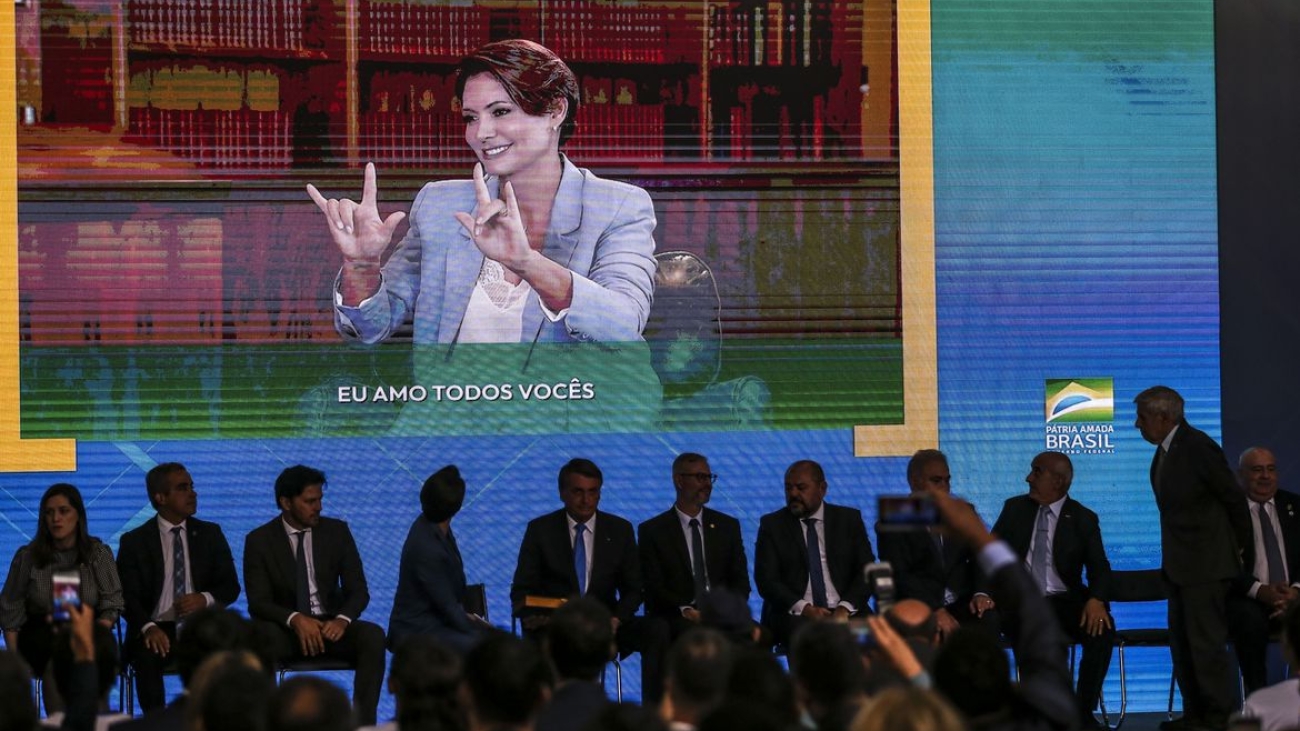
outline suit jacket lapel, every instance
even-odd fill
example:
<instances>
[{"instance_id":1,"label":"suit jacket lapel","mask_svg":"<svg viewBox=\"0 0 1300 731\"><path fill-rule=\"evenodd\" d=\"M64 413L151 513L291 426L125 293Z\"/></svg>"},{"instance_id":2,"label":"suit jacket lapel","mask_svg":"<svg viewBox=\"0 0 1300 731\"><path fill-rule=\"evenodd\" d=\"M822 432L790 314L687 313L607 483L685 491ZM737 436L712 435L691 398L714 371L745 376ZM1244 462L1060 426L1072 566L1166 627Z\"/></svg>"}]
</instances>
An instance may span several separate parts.
<instances>
[{"instance_id":1,"label":"suit jacket lapel","mask_svg":"<svg viewBox=\"0 0 1300 731\"><path fill-rule=\"evenodd\" d=\"M151 529L150 540L145 540L148 569L150 573L150 585L155 587L155 593L152 599L152 604L145 608L151 615L161 595L163 584L165 580L165 561L163 556L162 537L156 517L146 523Z\"/></svg>"},{"instance_id":2,"label":"suit jacket lapel","mask_svg":"<svg viewBox=\"0 0 1300 731\"><path fill-rule=\"evenodd\" d=\"M204 542L205 536L200 524L191 517L187 522L187 534L188 544L187 559L189 563L190 573L195 586L190 587L192 591L196 589L200 579L200 569L203 559L206 554Z\"/></svg>"},{"instance_id":3,"label":"suit jacket lapel","mask_svg":"<svg viewBox=\"0 0 1300 731\"><path fill-rule=\"evenodd\" d=\"M800 564L803 568L806 575L808 562L806 524L787 510L785 512L786 522L792 534L794 544L798 546L798 550L800 558Z\"/></svg>"},{"instance_id":4,"label":"suit jacket lapel","mask_svg":"<svg viewBox=\"0 0 1300 731\"><path fill-rule=\"evenodd\" d=\"M581 223L584 179L573 164L563 157L562 177L552 207L551 215L542 251L543 256L572 270L572 258L579 242L577 231ZM530 293L524 310L521 342L551 341L555 339L547 336L546 326L550 324L542 311L538 294L534 291Z\"/></svg>"},{"instance_id":5,"label":"suit jacket lapel","mask_svg":"<svg viewBox=\"0 0 1300 731\"><path fill-rule=\"evenodd\" d=\"M1281 551L1287 563L1287 581L1295 581L1295 577L1300 576L1300 566L1297 566L1297 558L1300 558L1300 522L1296 515L1296 505L1291 496L1280 491L1275 496L1275 508L1281 530Z\"/></svg>"},{"instance_id":6,"label":"suit jacket lapel","mask_svg":"<svg viewBox=\"0 0 1300 731\"><path fill-rule=\"evenodd\" d=\"M1065 549L1062 543L1068 543L1069 539L1068 532L1073 523L1066 522L1072 519L1073 511L1069 499L1067 499L1056 518L1056 528L1053 536L1052 545L1053 563L1060 574L1059 565L1057 561L1059 557L1064 555Z\"/></svg>"},{"instance_id":7,"label":"suit jacket lapel","mask_svg":"<svg viewBox=\"0 0 1300 731\"><path fill-rule=\"evenodd\" d=\"M686 534L681 528L680 520L674 507L669 510L668 514L671 519L671 536L670 543L679 565L686 567L688 575L693 577L693 568ZM705 547L705 558L707 563L712 555L711 542L711 535L707 528L707 511L702 511L699 517L701 537Z\"/></svg>"},{"instance_id":8,"label":"suit jacket lapel","mask_svg":"<svg viewBox=\"0 0 1300 731\"><path fill-rule=\"evenodd\" d=\"M559 543L562 553L566 558L566 562L569 588L570 593L576 592L578 588L578 582L575 564L575 555L572 531L569 528L566 512L562 509L555 513L556 521L554 533ZM588 557L588 561L592 561L594 557Z\"/></svg>"},{"instance_id":9,"label":"suit jacket lapel","mask_svg":"<svg viewBox=\"0 0 1300 731\"><path fill-rule=\"evenodd\" d=\"M295 539L287 532L282 518L276 518L273 525L274 531L275 561L283 575L283 580L286 586L296 587L296 570Z\"/></svg>"},{"instance_id":10,"label":"suit jacket lapel","mask_svg":"<svg viewBox=\"0 0 1300 731\"><path fill-rule=\"evenodd\" d=\"M611 566L612 557L610 555L610 540L608 532L609 519L598 511L596 515L600 516L596 524L603 526L594 532L592 544L592 554L589 558L591 569L591 576L586 588L588 594L596 593L595 588L601 585L601 581L608 572Z\"/></svg>"},{"instance_id":11,"label":"suit jacket lapel","mask_svg":"<svg viewBox=\"0 0 1300 731\"><path fill-rule=\"evenodd\" d=\"M725 551L719 543L722 539L721 533L717 527L715 518L710 510L706 509L701 512L701 528L704 547L706 568L710 585L715 585L725 574L726 566L723 562L725 558ZM689 553L687 559L689 564Z\"/></svg>"},{"instance_id":12,"label":"suit jacket lapel","mask_svg":"<svg viewBox=\"0 0 1300 731\"><path fill-rule=\"evenodd\" d=\"M463 239L460 246L454 247L447 254L444 264L445 268L444 279L445 284L444 299L439 325L439 343L450 343L455 341L481 268L485 258L470 238L469 233L459 222L455 222L459 236ZM490 189L496 185L495 179L488 184Z\"/></svg>"}]
</instances>

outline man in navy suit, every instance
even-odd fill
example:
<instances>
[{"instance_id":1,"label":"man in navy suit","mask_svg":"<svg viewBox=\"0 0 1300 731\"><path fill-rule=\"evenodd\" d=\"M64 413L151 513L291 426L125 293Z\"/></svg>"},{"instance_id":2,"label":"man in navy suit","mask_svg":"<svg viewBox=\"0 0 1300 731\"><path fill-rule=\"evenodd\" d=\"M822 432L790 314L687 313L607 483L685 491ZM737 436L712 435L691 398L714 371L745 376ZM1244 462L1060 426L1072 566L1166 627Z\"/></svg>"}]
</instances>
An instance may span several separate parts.
<instances>
[{"instance_id":1,"label":"man in navy suit","mask_svg":"<svg viewBox=\"0 0 1300 731\"><path fill-rule=\"evenodd\" d=\"M1107 605L1111 568L1104 549L1097 514L1068 496L1074 472L1069 457L1059 452L1043 452L1035 457L1025 481L1030 485L1029 493L1007 499L992 531L1004 540L1024 562L1040 591L1044 594L1066 638L1083 646L1075 697L1079 700L1081 728L1101 728L1092 712L1098 702L1114 646L1114 627ZM1003 628L1015 637L1020 629L1020 618L1013 613L1003 611Z\"/></svg>"},{"instance_id":2,"label":"man in navy suit","mask_svg":"<svg viewBox=\"0 0 1300 731\"><path fill-rule=\"evenodd\" d=\"M1286 609L1300 598L1300 522L1300 495L1279 489L1276 460L1272 452L1264 447L1251 447L1240 455L1237 478L1248 499L1253 531L1253 541L1246 554L1242 573L1228 601L1228 618L1246 692L1250 693L1267 685L1266 649L1271 633L1281 630L1281 618Z\"/></svg>"},{"instance_id":3,"label":"man in navy suit","mask_svg":"<svg viewBox=\"0 0 1300 731\"><path fill-rule=\"evenodd\" d=\"M349 662L355 665L353 705L359 725L374 725L384 670L384 632L378 625L358 619L370 601L361 556L346 522L321 516L322 495L326 480L323 471L297 464L284 470L276 480L275 495L282 514L246 535L244 568L249 614L261 623L274 642L273 653L277 661L310 657L328 657Z\"/></svg>"},{"instance_id":4,"label":"man in navy suit","mask_svg":"<svg viewBox=\"0 0 1300 731\"><path fill-rule=\"evenodd\" d=\"M663 692L663 655L670 640L667 624L660 618L633 616L642 602L643 590L640 562L632 524L620 516L597 510L603 481L601 470L590 460L575 457L561 468L558 479L559 495L565 507L529 521L523 538L511 589L512 606L528 634L535 634L546 625L546 611L528 606L530 598L566 599L575 596L590 596L600 600L613 615L611 621L620 654L642 653L642 704L657 704Z\"/></svg>"},{"instance_id":5,"label":"man in navy suit","mask_svg":"<svg viewBox=\"0 0 1300 731\"><path fill-rule=\"evenodd\" d=\"M992 599L987 593L978 591L979 579L973 551L964 542L946 540L938 530L892 530L878 523L876 533L880 560L891 563L898 600L913 599L926 603L933 611L940 638L945 638L961 626L973 626L996 638L1000 636L999 617ZM907 466L907 478L911 494L920 495L939 491L949 495L951 488L951 474L946 455L937 449L922 449L913 454Z\"/></svg>"},{"instance_id":6,"label":"man in navy suit","mask_svg":"<svg viewBox=\"0 0 1300 731\"><path fill-rule=\"evenodd\" d=\"M787 645L794 632L803 622L844 618L868 610L869 590L862 570L874 558L860 510L826 503L827 483L822 466L811 460L799 460L787 469L784 480L786 506L761 518L755 549L755 585L763 598L762 623L770 629L776 642Z\"/></svg>"},{"instance_id":7,"label":"man in navy suit","mask_svg":"<svg viewBox=\"0 0 1300 731\"><path fill-rule=\"evenodd\" d=\"M163 674L177 639L177 625L200 608L229 606L241 592L231 552L220 526L193 517L197 509L197 496L192 477L183 465L172 462L157 465L148 472L145 480L148 497L156 512L155 517L122 535L117 558L118 572L122 582L127 632L124 654L134 671L139 704L146 713L162 708L165 702Z\"/></svg>"},{"instance_id":8,"label":"man in navy suit","mask_svg":"<svg viewBox=\"0 0 1300 731\"><path fill-rule=\"evenodd\" d=\"M705 507L709 501L717 475L711 472L709 462L703 455L687 452L674 459L672 471L676 500L669 510L642 523L637 531L645 588L646 615L663 618L669 625L674 639L700 623L701 599L712 589L726 589L747 601L750 591L747 563L739 523L735 518Z\"/></svg>"},{"instance_id":9,"label":"man in navy suit","mask_svg":"<svg viewBox=\"0 0 1300 731\"><path fill-rule=\"evenodd\" d=\"M1233 582L1242 573L1242 554L1253 542L1247 503L1217 442L1184 420L1184 400L1176 391L1163 385L1146 389L1134 399L1137 407L1136 425L1145 440L1156 446L1150 469L1150 481L1160 517L1163 579L1168 600L1168 622L1174 671L1184 699L1184 716L1161 724L1162 731L1226 728L1228 714L1235 708L1236 680L1229 674L1227 600Z\"/></svg>"},{"instance_id":10,"label":"man in navy suit","mask_svg":"<svg viewBox=\"0 0 1300 731\"><path fill-rule=\"evenodd\" d=\"M465 483L455 465L449 465L434 473L423 484L420 495L422 513L412 524L402 550L397 587L389 620L388 643L393 650L407 637L414 634L430 634L461 654L468 651L490 627L482 618L468 613L465 608L467 582L461 555L450 522L462 505L465 493Z\"/></svg>"}]
</instances>

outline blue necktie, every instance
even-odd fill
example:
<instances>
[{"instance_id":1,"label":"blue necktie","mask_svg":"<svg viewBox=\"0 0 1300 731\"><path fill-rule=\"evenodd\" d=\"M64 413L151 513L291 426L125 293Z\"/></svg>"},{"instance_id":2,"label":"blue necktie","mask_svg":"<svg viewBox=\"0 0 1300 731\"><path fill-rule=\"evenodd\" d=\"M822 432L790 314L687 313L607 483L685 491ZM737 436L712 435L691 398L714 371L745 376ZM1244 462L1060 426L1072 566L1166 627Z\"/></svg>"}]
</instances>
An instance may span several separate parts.
<instances>
[{"instance_id":1,"label":"blue necktie","mask_svg":"<svg viewBox=\"0 0 1300 731\"><path fill-rule=\"evenodd\" d=\"M179 525L171 529L173 540L173 612L179 619L179 612L176 606L178 602L187 592L186 582L185 555L184 543L182 537L183 528Z\"/></svg>"},{"instance_id":2,"label":"blue necktie","mask_svg":"<svg viewBox=\"0 0 1300 731\"><path fill-rule=\"evenodd\" d=\"M577 577L578 587L578 593L583 596L586 592L586 570L587 562L584 535L586 528L585 523L576 523L575 528L574 555L574 564Z\"/></svg>"},{"instance_id":3,"label":"blue necktie","mask_svg":"<svg viewBox=\"0 0 1300 731\"><path fill-rule=\"evenodd\" d=\"M809 578L813 602L816 607L827 608L828 601L821 562L820 548L815 527L816 519L809 518L804 520L806 527L806 534Z\"/></svg>"}]
</instances>

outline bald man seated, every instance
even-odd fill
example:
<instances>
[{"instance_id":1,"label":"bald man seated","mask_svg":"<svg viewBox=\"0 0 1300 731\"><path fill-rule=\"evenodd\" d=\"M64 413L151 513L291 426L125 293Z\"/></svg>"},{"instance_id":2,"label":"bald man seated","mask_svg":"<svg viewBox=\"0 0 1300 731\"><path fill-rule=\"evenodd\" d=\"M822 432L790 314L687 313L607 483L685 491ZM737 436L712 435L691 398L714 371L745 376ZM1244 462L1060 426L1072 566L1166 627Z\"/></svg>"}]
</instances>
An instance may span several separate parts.
<instances>
[{"instance_id":1,"label":"bald man seated","mask_svg":"<svg viewBox=\"0 0 1300 731\"><path fill-rule=\"evenodd\" d=\"M1020 555L1034 580L1048 600L1068 641L1082 646L1076 690L1082 729L1101 727L1094 714L1111 659L1114 642L1114 628L1107 604L1111 569L1104 548L1097 514L1068 496L1073 478L1073 467L1068 455L1054 451L1037 454L1025 479L1029 486L1028 493L1008 499L992 530ZM1018 617L1005 612L1002 618L1003 631L1013 638L1018 630Z\"/></svg>"}]
</instances>

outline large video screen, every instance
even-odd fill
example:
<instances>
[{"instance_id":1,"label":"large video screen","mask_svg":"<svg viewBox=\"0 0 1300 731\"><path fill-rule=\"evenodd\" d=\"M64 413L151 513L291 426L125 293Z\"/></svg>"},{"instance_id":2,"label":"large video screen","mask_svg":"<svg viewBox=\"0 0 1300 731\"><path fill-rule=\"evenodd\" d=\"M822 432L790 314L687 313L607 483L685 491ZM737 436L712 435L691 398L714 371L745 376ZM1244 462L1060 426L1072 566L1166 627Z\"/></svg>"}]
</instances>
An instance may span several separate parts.
<instances>
[{"instance_id":1,"label":"large video screen","mask_svg":"<svg viewBox=\"0 0 1300 731\"><path fill-rule=\"evenodd\" d=\"M0 555L8 556L33 536L40 493L54 481L74 482L86 496L91 532L109 542L153 516L142 477L157 462L182 461L197 481L200 517L221 523L240 562L244 534L275 516L274 476L298 462L326 471L325 513L348 520L361 548L373 597L364 617L386 626L405 529L417 515L419 484L442 464L457 463L471 489L455 525L470 581L486 583L491 621L509 626L508 589L525 523L559 507L555 473L570 457L590 457L606 473L601 508L640 523L672 505L671 459L685 450L704 453L719 476L712 506L740 518L751 557L759 517L782 506L782 473L795 459L817 459L827 471L830 501L860 508L871 529L877 495L906 491L906 457L935 446L949 454L956 491L992 522L1040 450L1065 450L1075 460L1074 496L1098 512L1113 565L1141 569L1158 563L1158 524L1146 477L1151 451L1132 427L1134 394L1162 382L1185 394L1191 422L1217 435L1219 414L1212 2L965 3L942 0L521 1L257 0L237 6L216 0L41 0L12 9L17 119L5 123L12 210L0 351L4 379ZM577 172L645 194L642 213L561 195L536 247L574 282L567 312L546 311L543 284L524 294L509 337L477 338L483 307L469 303L485 270L444 191L472 189L476 144L455 76L460 58L490 40L529 38L552 48L575 72L579 102L572 136L561 148ZM383 301L340 310L343 255L307 190L360 201L367 162L375 165L380 214L404 213L385 255ZM1168 656L1130 657L1129 709L1163 708ZM627 225L592 245L574 212ZM355 336L381 308L378 343ZM636 658L625 664L625 696L636 697ZM1119 698L1115 670L1106 697Z\"/></svg>"}]
</instances>

